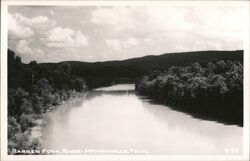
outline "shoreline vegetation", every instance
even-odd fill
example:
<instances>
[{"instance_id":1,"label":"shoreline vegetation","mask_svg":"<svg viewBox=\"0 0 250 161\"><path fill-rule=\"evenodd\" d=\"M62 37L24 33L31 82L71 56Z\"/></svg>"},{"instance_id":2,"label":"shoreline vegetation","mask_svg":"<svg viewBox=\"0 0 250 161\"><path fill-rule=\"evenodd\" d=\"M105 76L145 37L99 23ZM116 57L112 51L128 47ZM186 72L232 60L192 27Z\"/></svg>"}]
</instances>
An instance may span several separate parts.
<instances>
[{"instance_id":1,"label":"shoreline vegetation","mask_svg":"<svg viewBox=\"0 0 250 161\"><path fill-rule=\"evenodd\" d=\"M219 121L228 124L236 124L243 127L243 64L239 61L233 61L229 60L227 61L219 60L221 61L210 62L202 66L198 63L194 63L186 67L174 66L163 72L156 71L142 77L136 82L136 90L139 94L148 96L161 103L168 105L173 109L189 113L194 116Z\"/></svg>"},{"instance_id":2,"label":"shoreline vegetation","mask_svg":"<svg viewBox=\"0 0 250 161\"><path fill-rule=\"evenodd\" d=\"M83 78L72 75L70 65L66 63L62 63L53 69L47 69L40 67L34 60L28 64L23 64L20 57L16 55L13 51L8 50L8 154L13 154L12 149L24 149L37 150L41 148L41 144L38 138L31 138L30 136L31 128L40 124L39 120L43 120L44 117L47 112L54 109L55 107L72 98L81 97L88 89L84 79Z\"/></svg>"},{"instance_id":3,"label":"shoreline vegetation","mask_svg":"<svg viewBox=\"0 0 250 161\"><path fill-rule=\"evenodd\" d=\"M39 150L41 147L41 141L37 138L31 138L31 128L42 124L46 113L67 101L82 96L89 90L94 88L108 86L114 84L128 82L136 82L136 90L138 94L145 95L176 108L173 109L185 111L189 113L195 113L225 121L242 126L243 121L243 51L218 52L219 57L213 57L217 52L192 52L188 54L175 54L156 56L151 56L120 61L112 61L100 63L71 62L49 63L39 63L32 61L28 64L22 63L21 58L12 51L8 49L8 154L15 154L12 149L20 150L22 149ZM194 60L200 60L201 64L192 62ZM176 66L179 59L182 66ZM191 58L186 59L190 54Z\"/></svg>"}]
</instances>

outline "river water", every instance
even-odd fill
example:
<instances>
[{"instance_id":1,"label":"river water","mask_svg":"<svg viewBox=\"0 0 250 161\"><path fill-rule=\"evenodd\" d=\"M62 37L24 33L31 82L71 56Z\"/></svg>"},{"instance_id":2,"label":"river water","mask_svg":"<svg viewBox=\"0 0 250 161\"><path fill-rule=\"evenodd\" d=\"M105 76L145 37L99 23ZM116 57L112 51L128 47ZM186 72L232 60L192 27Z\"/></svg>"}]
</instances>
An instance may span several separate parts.
<instances>
[{"instance_id":1,"label":"river water","mask_svg":"<svg viewBox=\"0 0 250 161\"><path fill-rule=\"evenodd\" d=\"M47 124L42 128L42 147L50 149L59 150L64 148L71 149L78 149L93 153L93 150L98 153L105 154L117 154L129 151L129 154L156 154L179 155L188 155L233 154L242 154L242 142L243 128L235 125L225 125L221 123L194 118L187 114L181 112L175 111L164 105L154 103L149 99L135 94L133 84L123 84L100 88L89 92L82 98L69 101L48 113L45 119Z\"/></svg>"}]
</instances>

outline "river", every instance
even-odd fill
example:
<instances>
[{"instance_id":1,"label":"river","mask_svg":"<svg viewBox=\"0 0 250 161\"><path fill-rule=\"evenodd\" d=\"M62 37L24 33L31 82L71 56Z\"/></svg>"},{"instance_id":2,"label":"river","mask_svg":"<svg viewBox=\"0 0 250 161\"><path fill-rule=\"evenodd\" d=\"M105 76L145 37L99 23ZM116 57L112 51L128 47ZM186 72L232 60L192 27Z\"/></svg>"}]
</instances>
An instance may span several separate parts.
<instances>
[{"instance_id":1,"label":"river","mask_svg":"<svg viewBox=\"0 0 250 161\"><path fill-rule=\"evenodd\" d=\"M79 149L85 152L85 154L92 153L103 154L118 154L129 151L129 154L156 154L179 155L208 155L213 154L215 155L231 153L236 154L242 154L242 142L243 128L235 125L225 125L221 123L194 118L191 115L173 110L167 106L153 103L150 99L135 94L133 84L121 84L108 87L99 88L91 91L81 98L74 101L69 101L60 106L46 115L46 123L42 128L42 147L49 149Z\"/></svg>"}]
</instances>

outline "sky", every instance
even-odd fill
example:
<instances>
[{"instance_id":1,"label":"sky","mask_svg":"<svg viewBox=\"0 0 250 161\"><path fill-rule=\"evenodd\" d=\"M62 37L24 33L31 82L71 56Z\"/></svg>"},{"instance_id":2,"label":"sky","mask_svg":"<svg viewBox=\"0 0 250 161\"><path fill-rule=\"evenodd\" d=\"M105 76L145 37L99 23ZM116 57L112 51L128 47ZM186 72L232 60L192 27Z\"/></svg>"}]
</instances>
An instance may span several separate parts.
<instances>
[{"instance_id":1,"label":"sky","mask_svg":"<svg viewBox=\"0 0 250 161\"><path fill-rule=\"evenodd\" d=\"M57 62L71 60L91 62L113 60L120 60L148 55L159 55L164 53L207 50L239 50L243 49L243 8L235 6L211 6L207 7L189 6L8 6L8 48L14 51L21 57L23 62L28 63L33 60L40 62Z\"/></svg>"}]
</instances>

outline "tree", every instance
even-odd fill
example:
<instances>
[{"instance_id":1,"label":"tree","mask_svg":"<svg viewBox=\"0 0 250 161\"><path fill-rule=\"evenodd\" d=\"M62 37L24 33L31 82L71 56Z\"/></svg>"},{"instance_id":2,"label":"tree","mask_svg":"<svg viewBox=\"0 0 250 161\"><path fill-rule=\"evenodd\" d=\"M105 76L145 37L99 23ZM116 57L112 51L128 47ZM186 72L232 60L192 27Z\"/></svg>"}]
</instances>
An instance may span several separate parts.
<instances>
[{"instance_id":1,"label":"tree","mask_svg":"<svg viewBox=\"0 0 250 161\"><path fill-rule=\"evenodd\" d=\"M227 85L225 81L225 78L219 74L217 74L215 75L210 78L209 79L209 91L213 94L210 94L216 96L214 97L219 97L226 93L228 90Z\"/></svg>"},{"instance_id":2,"label":"tree","mask_svg":"<svg viewBox=\"0 0 250 161\"><path fill-rule=\"evenodd\" d=\"M207 79L208 78L200 76L202 77L195 77L191 78L188 80L189 88L191 96L191 97L199 99L201 99L205 97L207 92L208 84Z\"/></svg>"},{"instance_id":3,"label":"tree","mask_svg":"<svg viewBox=\"0 0 250 161\"><path fill-rule=\"evenodd\" d=\"M35 125L35 121L32 114L27 114L29 115L23 114L20 116L20 122L21 128L23 132L29 128L30 127L34 126Z\"/></svg>"},{"instance_id":4,"label":"tree","mask_svg":"<svg viewBox=\"0 0 250 161\"><path fill-rule=\"evenodd\" d=\"M75 78L71 80L71 84L73 85L73 89L74 89L79 92L81 92L85 90L86 90L86 81L85 83L84 79L79 78Z\"/></svg>"},{"instance_id":5,"label":"tree","mask_svg":"<svg viewBox=\"0 0 250 161\"><path fill-rule=\"evenodd\" d=\"M240 62L232 61L223 61L213 62L215 63L210 62L202 67L199 63L195 63L188 66L179 68L173 67L169 68L168 70L153 76L150 73L149 76L145 76L136 83L136 90L141 94L150 96L173 106L173 107L178 106L179 109L196 113L213 118L214 117L223 120L223 119L232 121L238 124L242 125L243 121L243 66Z\"/></svg>"},{"instance_id":6,"label":"tree","mask_svg":"<svg viewBox=\"0 0 250 161\"><path fill-rule=\"evenodd\" d=\"M40 114L44 112L43 103L43 98L41 97L36 93L34 93L31 98L32 99L32 103L33 109L36 114Z\"/></svg>"},{"instance_id":7,"label":"tree","mask_svg":"<svg viewBox=\"0 0 250 161\"><path fill-rule=\"evenodd\" d=\"M28 64L23 64L20 57L15 55L16 54L8 49L8 151L11 155L11 149L13 148L21 150L24 149L35 149L40 147L39 139L32 141L28 137L27 129L35 125L35 118L44 116L42 114L51 106L60 104L64 100L68 99L68 98L77 96L78 92L84 91L87 87L85 82L83 78L74 76L71 75L71 68L70 64L66 63L50 64L39 64L35 61L32 61Z\"/></svg>"},{"instance_id":8,"label":"tree","mask_svg":"<svg viewBox=\"0 0 250 161\"><path fill-rule=\"evenodd\" d=\"M50 84L48 80L45 78L41 78L37 83L37 84L39 91L39 95L43 97L45 97L45 96L50 94L53 90L53 89Z\"/></svg>"},{"instance_id":9,"label":"tree","mask_svg":"<svg viewBox=\"0 0 250 161\"><path fill-rule=\"evenodd\" d=\"M202 67L199 63L193 63L190 67L192 68L190 68L192 73L196 75L196 76L199 75L199 76L204 74L204 71Z\"/></svg>"},{"instance_id":10,"label":"tree","mask_svg":"<svg viewBox=\"0 0 250 161\"><path fill-rule=\"evenodd\" d=\"M219 61L215 63L216 65L215 73L217 74L224 73L225 73L226 69L227 71L227 66L225 62L222 60Z\"/></svg>"},{"instance_id":11,"label":"tree","mask_svg":"<svg viewBox=\"0 0 250 161\"><path fill-rule=\"evenodd\" d=\"M17 88L16 90L12 89L11 88L8 92L8 113L13 116L16 115L20 115L22 112L20 108L23 102L23 98L27 98L28 97L28 93L26 92L21 88Z\"/></svg>"},{"instance_id":12,"label":"tree","mask_svg":"<svg viewBox=\"0 0 250 161\"><path fill-rule=\"evenodd\" d=\"M32 61L29 63L29 67L30 65L32 67L37 66L37 61Z\"/></svg>"},{"instance_id":13,"label":"tree","mask_svg":"<svg viewBox=\"0 0 250 161\"><path fill-rule=\"evenodd\" d=\"M53 95L53 100L52 105L59 105L62 101L60 96L56 91Z\"/></svg>"},{"instance_id":14,"label":"tree","mask_svg":"<svg viewBox=\"0 0 250 161\"><path fill-rule=\"evenodd\" d=\"M23 98L22 100L22 104L20 108L21 112L22 113L26 114L30 114L34 112L33 109L31 100L27 98Z\"/></svg>"},{"instance_id":15,"label":"tree","mask_svg":"<svg viewBox=\"0 0 250 161\"><path fill-rule=\"evenodd\" d=\"M18 124L16 119L14 119L16 118L12 116L8 116L8 139L11 139L12 138L14 134L21 132L21 128L20 124Z\"/></svg>"}]
</instances>

